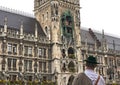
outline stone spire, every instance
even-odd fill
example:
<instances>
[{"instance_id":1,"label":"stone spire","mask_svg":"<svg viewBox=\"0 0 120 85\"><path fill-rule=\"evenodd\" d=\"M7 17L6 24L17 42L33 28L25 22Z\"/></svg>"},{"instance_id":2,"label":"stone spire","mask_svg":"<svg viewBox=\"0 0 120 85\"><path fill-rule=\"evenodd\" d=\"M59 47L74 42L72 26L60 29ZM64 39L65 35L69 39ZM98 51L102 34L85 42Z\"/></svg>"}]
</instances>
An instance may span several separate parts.
<instances>
[{"instance_id":1,"label":"stone spire","mask_svg":"<svg viewBox=\"0 0 120 85\"><path fill-rule=\"evenodd\" d=\"M86 55L88 55L88 41L86 33L85 35L85 43Z\"/></svg>"},{"instance_id":2,"label":"stone spire","mask_svg":"<svg viewBox=\"0 0 120 85\"><path fill-rule=\"evenodd\" d=\"M36 22L35 24L35 39L39 38L38 37L38 27Z\"/></svg>"},{"instance_id":3,"label":"stone spire","mask_svg":"<svg viewBox=\"0 0 120 85\"><path fill-rule=\"evenodd\" d=\"M4 31L5 35L7 32L7 24L8 20L7 17L5 17L4 22Z\"/></svg>"},{"instance_id":4,"label":"stone spire","mask_svg":"<svg viewBox=\"0 0 120 85\"><path fill-rule=\"evenodd\" d=\"M20 32L20 37L22 40L23 36L23 21L21 21Z\"/></svg>"}]
</instances>

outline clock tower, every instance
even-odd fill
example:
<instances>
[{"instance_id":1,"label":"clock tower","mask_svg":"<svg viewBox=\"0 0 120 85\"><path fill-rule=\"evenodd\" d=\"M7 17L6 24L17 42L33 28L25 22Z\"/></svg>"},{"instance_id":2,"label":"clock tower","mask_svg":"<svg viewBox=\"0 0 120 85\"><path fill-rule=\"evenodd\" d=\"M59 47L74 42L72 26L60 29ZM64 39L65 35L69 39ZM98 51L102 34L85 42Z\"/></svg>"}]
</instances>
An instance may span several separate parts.
<instances>
[{"instance_id":1,"label":"clock tower","mask_svg":"<svg viewBox=\"0 0 120 85\"><path fill-rule=\"evenodd\" d=\"M34 0L34 10L35 16L37 20L40 24L44 32L48 38L50 42L51 46L52 65L51 70L52 68L51 73L53 74L52 78L53 80L56 79L58 84L59 85L65 85L71 81L72 77L77 74L77 73L82 71L83 67L82 62L80 46L81 45L80 30L80 7L79 0Z\"/></svg>"}]
</instances>

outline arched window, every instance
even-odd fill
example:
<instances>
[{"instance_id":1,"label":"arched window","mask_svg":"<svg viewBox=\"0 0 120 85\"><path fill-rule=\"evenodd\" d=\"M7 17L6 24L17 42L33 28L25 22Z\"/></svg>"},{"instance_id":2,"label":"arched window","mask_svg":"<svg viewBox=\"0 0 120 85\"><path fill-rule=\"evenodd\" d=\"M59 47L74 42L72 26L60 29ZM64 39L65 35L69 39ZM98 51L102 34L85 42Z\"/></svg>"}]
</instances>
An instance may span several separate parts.
<instances>
[{"instance_id":1,"label":"arched window","mask_svg":"<svg viewBox=\"0 0 120 85\"><path fill-rule=\"evenodd\" d=\"M75 58L74 51L74 50L71 46L68 50L68 57L74 59Z\"/></svg>"},{"instance_id":2,"label":"arched window","mask_svg":"<svg viewBox=\"0 0 120 85\"><path fill-rule=\"evenodd\" d=\"M74 54L74 50L71 46L68 50L68 54Z\"/></svg>"},{"instance_id":3,"label":"arched window","mask_svg":"<svg viewBox=\"0 0 120 85\"><path fill-rule=\"evenodd\" d=\"M75 72L75 66L73 61L72 61L68 64L68 68L70 72Z\"/></svg>"},{"instance_id":4,"label":"arched window","mask_svg":"<svg viewBox=\"0 0 120 85\"><path fill-rule=\"evenodd\" d=\"M66 55L65 53L65 49L62 49L62 55L64 59Z\"/></svg>"}]
</instances>

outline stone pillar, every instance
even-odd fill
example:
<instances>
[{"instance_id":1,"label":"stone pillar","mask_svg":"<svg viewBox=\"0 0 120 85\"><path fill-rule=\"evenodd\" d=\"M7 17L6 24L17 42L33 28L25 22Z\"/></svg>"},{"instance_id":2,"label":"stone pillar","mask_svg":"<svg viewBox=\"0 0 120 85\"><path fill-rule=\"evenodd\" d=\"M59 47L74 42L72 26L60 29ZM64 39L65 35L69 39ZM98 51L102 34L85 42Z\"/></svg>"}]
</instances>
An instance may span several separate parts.
<instances>
[{"instance_id":1,"label":"stone pillar","mask_svg":"<svg viewBox=\"0 0 120 85\"><path fill-rule=\"evenodd\" d=\"M23 37L23 21L21 21L20 32L20 39L23 39L24 35Z\"/></svg>"},{"instance_id":2,"label":"stone pillar","mask_svg":"<svg viewBox=\"0 0 120 85\"><path fill-rule=\"evenodd\" d=\"M7 21L8 23L7 17L5 17L4 22L4 36L8 35L7 34Z\"/></svg>"},{"instance_id":3,"label":"stone pillar","mask_svg":"<svg viewBox=\"0 0 120 85\"><path fill-rule=\"evenodd\" d=\"M37 23L35 23L35 41L37 41L38 37L38 30Z\"/></svg>"}]
</instances>

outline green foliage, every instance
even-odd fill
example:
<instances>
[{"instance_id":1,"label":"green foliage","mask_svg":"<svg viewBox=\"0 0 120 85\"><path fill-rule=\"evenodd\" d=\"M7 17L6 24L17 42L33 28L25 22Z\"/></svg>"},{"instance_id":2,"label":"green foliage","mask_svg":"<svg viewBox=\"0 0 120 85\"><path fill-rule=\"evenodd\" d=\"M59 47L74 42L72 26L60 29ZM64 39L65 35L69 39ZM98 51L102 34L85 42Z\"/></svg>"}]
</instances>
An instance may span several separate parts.
<instances>
[{"instance_id":1,"label":"green foliage","mask_svg":"<svg viewBox=\"0 0 120 85\"><path fill-rule=\"evenodd\" d=\"M0 80L0 84L6 84L7 81L5 80Z\"/></svg>"},{"instance_id":2,"label":"green foliage","mask_svg":"<svg viewBox=\"0 0 120 85\"><path fill-rule=\"evenodd\" d=\"M40 84L43 85L55 85L55 82L49 81L44 81Z\"/></svg>"}]
</instances>

